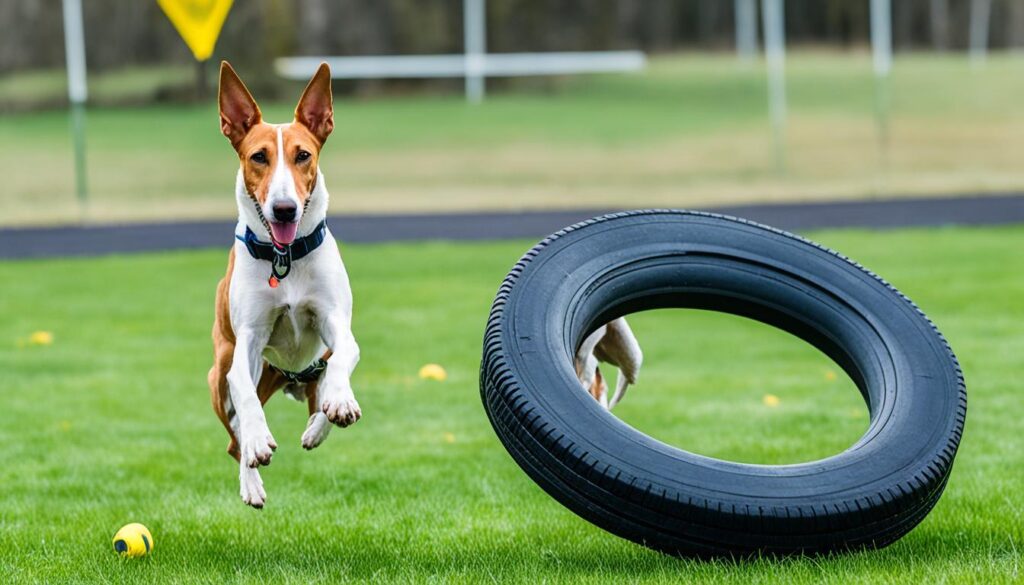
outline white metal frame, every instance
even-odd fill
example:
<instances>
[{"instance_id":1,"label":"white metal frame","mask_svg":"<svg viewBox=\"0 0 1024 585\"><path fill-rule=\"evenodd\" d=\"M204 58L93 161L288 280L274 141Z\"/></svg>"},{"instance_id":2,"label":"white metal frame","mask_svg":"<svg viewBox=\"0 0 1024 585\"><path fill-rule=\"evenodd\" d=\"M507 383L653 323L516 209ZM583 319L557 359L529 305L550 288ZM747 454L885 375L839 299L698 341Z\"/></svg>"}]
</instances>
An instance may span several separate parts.
<instances>
[{"instance_id":1,"label":"white metal frame","mask_svg":"<svg viewBox=\"0 0 1024 585\"><path fill-rule=\"evenodd\" d=\"M88 194L88 184L86 172L85 105L88 97L82 8L80 0L62 0L68 87L71 115L71 125L74 153L76 185L76 191L80 204L82 214L84 215Z\"/></svg>"},{"instance_id":2,"label":"white metal frame","mask_svg":"<svg viewBox=\"0 0 1024 585\"><path fill-rule=\"evenodd\" d=\"M982 65L986 61L989 41L989 34L991 15L991 0L972 0L970 7L969 42L969 54L971 64L975 66Z\"/></svg>"},{"instance_id":3,"label":"white metal frame","mask_svg":"<svg viewBox=\"0 0 1024 585\"><path fill-rule=\"evenodd\" d=\"M486 53L486 11L485 0L464 0L464 54L343 57L295 57L277 58L275 68L279 75L291 79L305 79L312 75L321 62L327 62L331 67L332 77L342 79L393 78L451 78L464 77L467 100L474 103L482 101L485 94L485 81L486 77L562 75L603 72L626 72L642 70L646 65L646 56L641 51Z\"/></svg>"},{"instance_id":4,"label":"white metal frame","mask_svg":"<svg viewBox=\"0 0 1024 585\"><path fill-rule=\"evenodd\" d=\"M735 34L735 41L737 54L741 61L752 61L758 51L757 26L757 13L756 0L734 0Z\"/></svg>"},{"instance_id":5,"label":"white metal frame","mask_svg":"<svg viewBox=\"0 0 1024 585\"><path fill-rule=\"evenodd\" d=\"M762 20L769 93L769 108L773 131L774 153L776 165L779 170L784 170L786 163L785 133L787 114L787 104L785 74L785 41L784 8L783 0L762 0Z\"/></svg>"}]
</instances>

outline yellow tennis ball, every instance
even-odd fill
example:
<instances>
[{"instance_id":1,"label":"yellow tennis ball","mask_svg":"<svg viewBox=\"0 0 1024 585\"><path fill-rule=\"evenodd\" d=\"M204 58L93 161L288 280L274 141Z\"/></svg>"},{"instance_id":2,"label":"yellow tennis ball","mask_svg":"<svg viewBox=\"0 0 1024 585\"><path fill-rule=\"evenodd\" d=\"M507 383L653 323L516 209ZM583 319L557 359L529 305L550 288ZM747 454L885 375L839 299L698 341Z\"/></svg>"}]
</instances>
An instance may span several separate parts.
<instances>
[{"instance_id":1,"label":"yellow tennis ball","mask_svg":"<svg viewBox=\"0 0 1024 585\"><path fill-rule=\"evenodd\" d=\"M447 378L447 374L443 367L437 364L430 363L423 366L419 371L419 378L438 381L443 381Z\"/></svg>"},{"instance_id":2,"label":"yellow tennis ball","mask_svg":"<svg viewBox=\"0 0 1024 585\"><path fill-rule=\"evenodd\" d=\"M144 525L137 523L132 523L124 526L113 536L113 546L115 551L120 555L130 557L137 557L142 556L150 552L155 544L149 531Z\"/></svg>"},{"instance_id":3,"label":"yellow tennis ball","mask_svg":"<svg viewBox=\"0 0 1024 585\"><path fill-rule=\"evenodd\" d=\"M53 343L53 333L46 331L36 331L31 334L28 341L29 345L49 345Z\"/></svg>"}]
</instances>

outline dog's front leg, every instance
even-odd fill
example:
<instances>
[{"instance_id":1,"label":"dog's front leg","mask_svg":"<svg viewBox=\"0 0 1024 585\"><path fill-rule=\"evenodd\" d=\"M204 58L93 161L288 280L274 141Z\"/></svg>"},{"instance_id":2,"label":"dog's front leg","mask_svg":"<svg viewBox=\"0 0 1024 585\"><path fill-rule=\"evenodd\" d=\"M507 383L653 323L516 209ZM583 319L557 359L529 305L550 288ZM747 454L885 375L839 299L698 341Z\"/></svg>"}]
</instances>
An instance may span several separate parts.
<instances>
[{"instance_id":1,"label":"dog's front leg","mask_svg":"<svg viewBox=\"0 0 1024 585\"><path fill-rule=\"evenodd\" d=\"M317 388L317 396L320 406L320 412L331 422L342 427L346 427L358 421L361 416L361 411L351 387L350 378L359 359L359 348L350 330L350 320L339 314L332 314L321 322L319 332L324 342L332 352L324 376ZM309 427L313 427L317 422L315 414L309 421Z\"/></svg>"},{"instance_id":2,"label":"dog's front leg","mask_svg":"<svg viewBox=\"0 0 1024 585\"><path fill-rule=\"evenodd\" d=\"M239 443L240 489L242 499L245 503L260 509L267 498L257 469L258 465L269 465L273 452L277 446L270 432L257 392L257 385L262 369L262 351L269 335L250 330L238 331L231 369L226 374L235 415L230 421Z\"/></svg>"}]
</instances>

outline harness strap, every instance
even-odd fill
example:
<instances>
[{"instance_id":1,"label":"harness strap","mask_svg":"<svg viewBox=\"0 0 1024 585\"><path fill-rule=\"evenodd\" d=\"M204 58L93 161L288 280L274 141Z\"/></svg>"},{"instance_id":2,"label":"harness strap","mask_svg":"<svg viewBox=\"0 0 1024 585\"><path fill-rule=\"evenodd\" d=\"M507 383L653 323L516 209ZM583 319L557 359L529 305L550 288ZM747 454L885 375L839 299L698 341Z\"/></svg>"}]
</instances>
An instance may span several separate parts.
<instances>
[{"instance_id":1,"label":"harness strap","mask_svg":"<svg viewBox=\"0 0 1024 585\"><path fill-rule=\"evenodd\" d=\"M321 358L319 358L308 367L300 372L292 372L286 371L271 365L271 368L279 372L287 378L292 383L307 383L317 381L327 366L327 361Z\"/></svg>"}]
</instances>

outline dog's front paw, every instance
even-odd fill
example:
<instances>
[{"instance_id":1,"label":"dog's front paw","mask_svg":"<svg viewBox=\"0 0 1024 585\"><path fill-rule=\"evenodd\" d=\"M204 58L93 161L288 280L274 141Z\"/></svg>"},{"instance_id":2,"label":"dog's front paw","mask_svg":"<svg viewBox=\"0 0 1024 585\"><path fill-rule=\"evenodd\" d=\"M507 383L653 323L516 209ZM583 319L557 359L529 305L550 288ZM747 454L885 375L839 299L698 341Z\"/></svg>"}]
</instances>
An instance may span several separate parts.
<instances>
[{"instance_id":1,"label":"dog's front paw","mask_svg":"<svg viewBox=\"0 0 1024 585\"><path fill-rule=\"evenodd\" d=\"M247 432L243 429L240 443L241 449L241 460L248 468L255 468L260 465L269 465L274 451L278 447L268 428L264 425Z\"/></svg>"},{"instance_id":2,"label":"dog's front paw","mask_svg":"<svg viewBox=\"0 0 1024 585\"><path fill-rule=\"evenodd\" d=\"M301 441L303 448L310 450L320 445L327 437L331 429L331 425L326 415L322 412L316 412L310 416L306 429L302 436Z\"/></svg>"},{"instance_id":3,"label":"dog's front paw","mask_svg":"<svg viewBox=\"0 0 1024 585\"><path fill-rule=\"evenodd\" d=\"M244 503L258 509L262 509L266 500L266 493L264 489L261 477L257 470L249 467L240 466L240 494Z\"/></svg>"},{"instance_id":4,"label":"dog's front paw","mask_svg":"<svg viewBox=\"0 0 1024 585\"><path fill-rule=\"evenodd\" d=\"M350 395L346 397L326 398L323 403L322 407L322 411L332 423L342 427L347 427L359 420L361 416L361 411L357 402L353 396Z\"/></svg>"}]
</instances>

